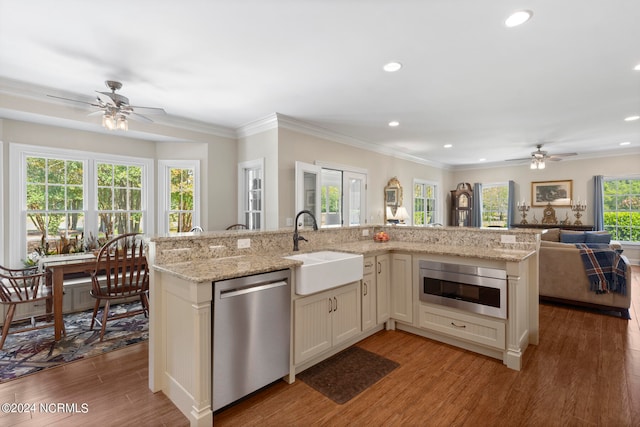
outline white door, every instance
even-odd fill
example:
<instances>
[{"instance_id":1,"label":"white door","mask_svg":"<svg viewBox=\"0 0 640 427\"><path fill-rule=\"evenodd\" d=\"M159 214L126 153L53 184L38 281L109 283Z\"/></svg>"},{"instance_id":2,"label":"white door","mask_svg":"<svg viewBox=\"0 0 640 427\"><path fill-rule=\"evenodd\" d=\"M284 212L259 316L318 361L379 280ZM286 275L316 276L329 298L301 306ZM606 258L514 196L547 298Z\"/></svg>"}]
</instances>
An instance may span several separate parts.
<instances>
[{"instance_id":1,"label":"white door","mask_svg":"<svg viewBox=\"0 0 640 427\"><path fill-rule=\"evenodd\" d=\"M343 171L343 200L345 205L343 211L345 214L344 223L348 226L356 226L366 224L366 174L348 171Z\"/></svg>"}]
</instances>

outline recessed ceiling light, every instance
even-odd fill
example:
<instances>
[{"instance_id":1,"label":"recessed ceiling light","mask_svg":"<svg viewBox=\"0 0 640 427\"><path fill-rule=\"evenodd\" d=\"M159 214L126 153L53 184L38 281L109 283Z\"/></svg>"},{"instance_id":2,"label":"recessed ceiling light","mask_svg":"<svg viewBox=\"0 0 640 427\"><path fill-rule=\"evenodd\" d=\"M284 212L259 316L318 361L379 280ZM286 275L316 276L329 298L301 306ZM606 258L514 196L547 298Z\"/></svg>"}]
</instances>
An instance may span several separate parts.
<instances>
[{"instance_id":1,"label":"recessed ceiling light","mask_svg":"<svg viewBox=\"0 0 640 427\"><path fill-rule=\"evenodd\" d=\"M640 71L640 63L638 64L634 67L635 72L636 71Z\"/></svg>"},{"instance_id":2,"label":"recessed ceiling light","mask_svg":"<svg viewBox=\"0 0 640 427\"><path fill-rule=\"evenodd\" d=\"M399 126L400 123L397 121L390 121L388 124L388 126L392 127L396 127Z\"/></svg>"},{"instance_id":3,"label":"recessed ceiling light","mask_svg":"<svg viewBox=\"0 0 640 427\"><path fill-rule=\"evenodd\" d=\"M452 146L452 144L446 144L442 147L447 148L451 148Z\"/></svg>"},{"instance_id":4,"label":"recessed ceiling light","mask_svg":"<svg viewBox=\"0 0 640 427\"><path fill-rule=\"evenodd\" d=\"M630 116L625 118L624 120L627 121L635 121L639 119L640 119L640 116L636 115L632 116Z\"/></svg>"},{"instance_id":5,"label":"recessed ceiling light","mask_svg":"<svg viewBox=\"0 0 640 427\"><path fill-rule=\"evenodd\" d=\"M402 64L398 62L389 62L383 66L384 71L389 72L395 72L401 69L402 68Z\"/></svg>"},{"instance_id":6,"label":"recessed ceiling light","mask_svg":"<svg viewBox=\"0 0 640 427\"><path fill-rule=\"evenodd\" d=\"M508 27L515 27L520 25L528 21L532 16L534 12L527 10L520 10L522 11L517 11L511 14L505 21L505 25Z\"/></svg>"},{"instance_id":7,"label":"recessed ceiling light","mask_svg":"<svg viewBox=\"0 0 640 427\"><path fill-rule=\"evenodd\" d=\"M628 141L624 141L626 142L622 142L618 145L624 146L629 145L632 143Z\"/></svg>"},{"instance_id":8,"label":"recessed ceiling light","mask_svg":"<svg viewBox=\"0 0 640 427\"><path fill-rule=\"evenodd\" d=\"M477 161L482 162L486 161L486 158L481 158Z\"/></svg>"}]
</instances>

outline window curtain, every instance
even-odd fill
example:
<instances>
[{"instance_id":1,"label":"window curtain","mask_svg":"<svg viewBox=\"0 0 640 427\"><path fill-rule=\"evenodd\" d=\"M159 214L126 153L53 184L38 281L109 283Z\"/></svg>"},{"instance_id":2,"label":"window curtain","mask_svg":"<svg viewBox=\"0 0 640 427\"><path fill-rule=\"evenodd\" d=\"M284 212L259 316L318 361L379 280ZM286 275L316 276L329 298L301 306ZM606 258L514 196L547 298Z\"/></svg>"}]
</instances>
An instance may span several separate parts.
<instances>
[{"instance_id":1,"label":"window curtain","mask_svg":"<svg viewBox=\"0 0 640 427\"><path fill-rule=\"evenodd\" d=\"M482 183L474 183L473 192L473 207L472 220L471 224L475 227L482 227Z\"/></svg>"},{"instance_id":2,"label":"window curtain","mask_svg":"<svg viewBox=\"0 0 640 427\"><path fill-rule=\"evenodd\" d=\"M507 223L506 225L509 229L511 225L514 224L515 209L514 209L516 201L515 198L515 182L512 180L508 180L508 200L507 205L508 203L507 218Z\"/></svg>"},{"instance_id":3,"label":"window curtain","mask_svg":"<svg viewBox=\"0 0 640 427\"><path fill-rule=\"evenodd\" d=\"M593 177L594 183L594 222L595 230L598 231L604 230L604 177L600 175L597 175Z\"/></svg>"}]
</instances>

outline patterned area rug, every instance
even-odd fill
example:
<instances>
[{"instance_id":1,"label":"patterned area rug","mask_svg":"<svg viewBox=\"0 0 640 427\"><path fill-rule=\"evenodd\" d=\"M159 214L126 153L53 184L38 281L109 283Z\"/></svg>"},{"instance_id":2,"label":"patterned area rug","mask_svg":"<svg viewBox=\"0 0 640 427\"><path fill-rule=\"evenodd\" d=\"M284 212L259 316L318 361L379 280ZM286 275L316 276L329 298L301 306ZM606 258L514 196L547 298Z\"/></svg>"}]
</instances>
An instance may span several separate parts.
<instances>
[{"instance_id":1,"label":"patterned area rug","mask_svg":"<svg viewBox=\"0 0 640 427\"><path fill-rule=\"evenodd\" d=\"M109 321L104 336L104 340L100 343L100 328L98 324L94 325L94 330L90 330L92 310L83 312L68 314L64 316L66 336L56 343L54 339L53 327L9 335L0 354L0 383L11 380L46 369L58 366L73 361L93 356L147 340L148 336L148 319L142 314L132 317ZM111 306L111 312L118 313L140 309L140 302L115 305Z\"/></svg>"},{"instance_id":2,"label":"patterned area rug","mask_svg":"<svg viewBox=\"0 0 640 427\"><path fill-rule=\"evenodd\" d=\"M385 358L356 346L353 346L341 352L300 373L296 377L337 403L342 405L378 381L400 365L396 362Z\"/></svg>"}]
</instances>

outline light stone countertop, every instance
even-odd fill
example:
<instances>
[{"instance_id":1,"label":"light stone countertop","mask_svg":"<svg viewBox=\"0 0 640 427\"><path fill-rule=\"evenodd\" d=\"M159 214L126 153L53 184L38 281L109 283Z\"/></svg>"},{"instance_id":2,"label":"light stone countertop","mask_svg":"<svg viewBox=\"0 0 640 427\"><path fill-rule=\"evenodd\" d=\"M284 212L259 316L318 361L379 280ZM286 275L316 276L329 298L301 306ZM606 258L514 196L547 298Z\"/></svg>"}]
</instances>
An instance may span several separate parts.
<instances>
[{"instance_id":1,"label":"light stone countertop","mask_svg":"<svg viewBox=\"0 0 640 427\"><path fill-rule=\"evenodd\" d=\"M163 265L153 265L154 270L173 275L192 282L211 282L291 268L301 264L301 261L283 258L296 252L287 253L267 255L244 255L193 261L189 261ZM511 262L521 262L536 252L531 250L484 248L473 246L463 246L394 241L379 243L369 240L364 240L350 243L339 243L323 249L361 254L365 256L383 252L396 251L423 254L432 254L475 258Z\"/></svg>"}]
</instances>

